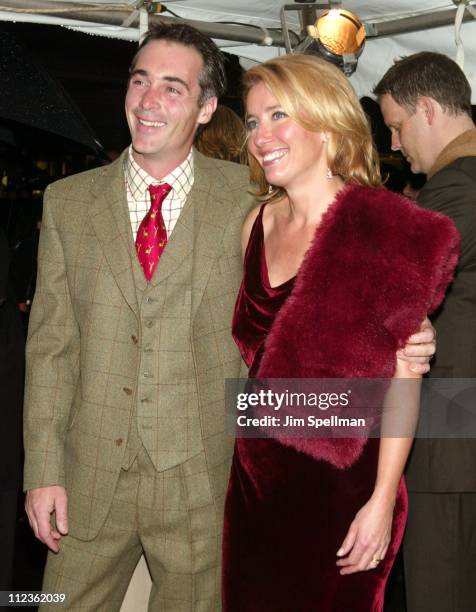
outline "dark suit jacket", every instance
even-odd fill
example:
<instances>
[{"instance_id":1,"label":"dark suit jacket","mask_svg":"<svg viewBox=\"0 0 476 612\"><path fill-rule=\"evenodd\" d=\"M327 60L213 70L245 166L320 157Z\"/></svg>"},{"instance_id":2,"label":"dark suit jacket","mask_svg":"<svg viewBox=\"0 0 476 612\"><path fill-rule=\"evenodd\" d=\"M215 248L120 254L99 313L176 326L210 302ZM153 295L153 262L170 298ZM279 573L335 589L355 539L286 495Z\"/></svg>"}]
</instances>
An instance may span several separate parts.
<instances>
[{"instance_id":1,"label":"dark suit jacket","mask_svg":"<svg viewBox=\"0 0 476 612\"><path fill-rule=\"evenodd\" d=\"M420 194L419 203L426 208L445 214L453 220L461 235L461 253L454 280L441 307L431 320L437 332L437 352L429 374L429 378L476 378L476 129L465 134L468 155L453 160L431 176ZM417 439L407 467L407 483L410 491L431 492L455 492L476 491L476 439ZM454 140L445 150L446 157L455 149L454 144L462 138ZM456 406L451 406L450 410L458 410Z\"/></svg>"}]
</instances>

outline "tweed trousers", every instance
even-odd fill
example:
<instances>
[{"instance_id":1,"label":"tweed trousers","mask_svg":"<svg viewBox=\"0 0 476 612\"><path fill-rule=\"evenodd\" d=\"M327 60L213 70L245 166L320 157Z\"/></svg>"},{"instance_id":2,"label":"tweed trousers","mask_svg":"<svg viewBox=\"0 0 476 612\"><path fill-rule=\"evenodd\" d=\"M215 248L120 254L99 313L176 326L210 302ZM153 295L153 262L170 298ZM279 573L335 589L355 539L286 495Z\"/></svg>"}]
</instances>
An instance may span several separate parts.
<instances>
[{"instance_id":1,"label":"tweed trousers","mask_svg":"<svg viewBox=\"0 0 476 612\"><path fill-rule=\"evenodd\" d=\"M156 471L145 449L142 446L130 468L121 471L110 511L104 524L95 539L87 543L68 535L61 540L61 551L57 554L49 553L43 588L44 592L67 593L66 609L111 612L119 611L131 577L143 552L153 580L148 610L174 612L211 612L220 609L220 583L219 566L220 536L210 529L210 513L214 511L203 452L179 466L160 472ZM45 605L42 610L54 609Z\"/></svg>"}]
</instances>

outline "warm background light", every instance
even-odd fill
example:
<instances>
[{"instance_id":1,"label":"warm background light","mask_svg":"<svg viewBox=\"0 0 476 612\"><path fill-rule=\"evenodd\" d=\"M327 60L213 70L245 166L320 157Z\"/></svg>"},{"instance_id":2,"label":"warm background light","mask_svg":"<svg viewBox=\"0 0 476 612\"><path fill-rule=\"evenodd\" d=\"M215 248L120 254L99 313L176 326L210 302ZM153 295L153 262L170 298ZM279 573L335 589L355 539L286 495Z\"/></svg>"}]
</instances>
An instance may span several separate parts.
<instances>
[{"instance_id":1,"label":"warm background light","mask_svg":"<svg viewBox=\"0 0 476 612\"><path fill-rule=\"evenodd\" d=\"M343 9L332 9L323 13L316 22L315 26L309 26L308 31L309 35L320 40L321 44L336 55L353 54L357 53L362 46L365 40L365 29L361 22L351 13Z\"/></svg>"}]
</instances>

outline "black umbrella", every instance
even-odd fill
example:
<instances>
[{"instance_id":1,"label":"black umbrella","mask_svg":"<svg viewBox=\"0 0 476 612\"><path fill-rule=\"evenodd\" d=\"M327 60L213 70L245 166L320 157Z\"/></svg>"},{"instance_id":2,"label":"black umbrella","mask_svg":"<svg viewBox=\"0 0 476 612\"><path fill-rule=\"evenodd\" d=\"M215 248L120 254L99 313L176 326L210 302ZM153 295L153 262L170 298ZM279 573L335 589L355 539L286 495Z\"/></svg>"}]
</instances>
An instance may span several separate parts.
<instances>
[{"instance_id":1,"label":"black umbrella","mask_svg":"<svg viewBox=\"0 0 476 612\"><path fill-rule=\"evenodd\" d=\"M10 32L0 31L0 122L6 132L14 135L16 144L21 145L33 145L45 139L46 133L55 135L58 143L64 145L72 141L91 151L98 152L102 150L102 146L97 140L92 129L74 102L61 85L31 53L19 43Z\"/></svg>"}]
</instances>

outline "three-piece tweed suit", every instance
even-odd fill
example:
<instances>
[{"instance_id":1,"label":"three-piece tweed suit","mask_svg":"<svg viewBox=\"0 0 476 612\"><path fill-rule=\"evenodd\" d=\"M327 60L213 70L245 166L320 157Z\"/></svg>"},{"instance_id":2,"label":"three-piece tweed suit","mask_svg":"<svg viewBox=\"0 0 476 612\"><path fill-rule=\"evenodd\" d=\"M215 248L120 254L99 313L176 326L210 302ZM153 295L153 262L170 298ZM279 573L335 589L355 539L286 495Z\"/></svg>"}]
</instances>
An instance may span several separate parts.
<instances>
[{"instance_id":1,"label":"three-piece tweed suit","mask_svg":"<svg viewBox=\"0 0 476 612\"><path fill-rule=\"evenodd\" d=\"M60 555L50 555L44 589L76 591L76 583L96 581L95 594L82 609L118 610L129 577L144 547L147 558L149 526L156 518L163 535L154 534L159 559L149 560L151 572L162 583L153 587L153 598L166 610L220 610L220 562L222 516L234 439L224 432L224 379L239 376L242 361L230 335L231 318L241 275L240 231L243 219L250 206L248 168L207 158L194 151L195 182L149 286L146 282L135 251L125 191L124 162L127 151L113 164L62 180L47 189L39 255L39 277L30 322L28 346L25 416L25 489L60 484L67 489L70 538L62 538ZM119 531L131 532L127 550L118 549ZM109 544L100 550L95 544L109 531ZM63 552L72 547L77 555L74 565ZM116 575L119 561L123 562L125 577ZM147 478L136 466L149 463ZM146 505L147 522L136 509ZM84 547L95 555L81 557ZM120 515L128 507L131 520ZM106 571L104 558L109 556L110 569Z\"/></svg>"}]
</instances>

